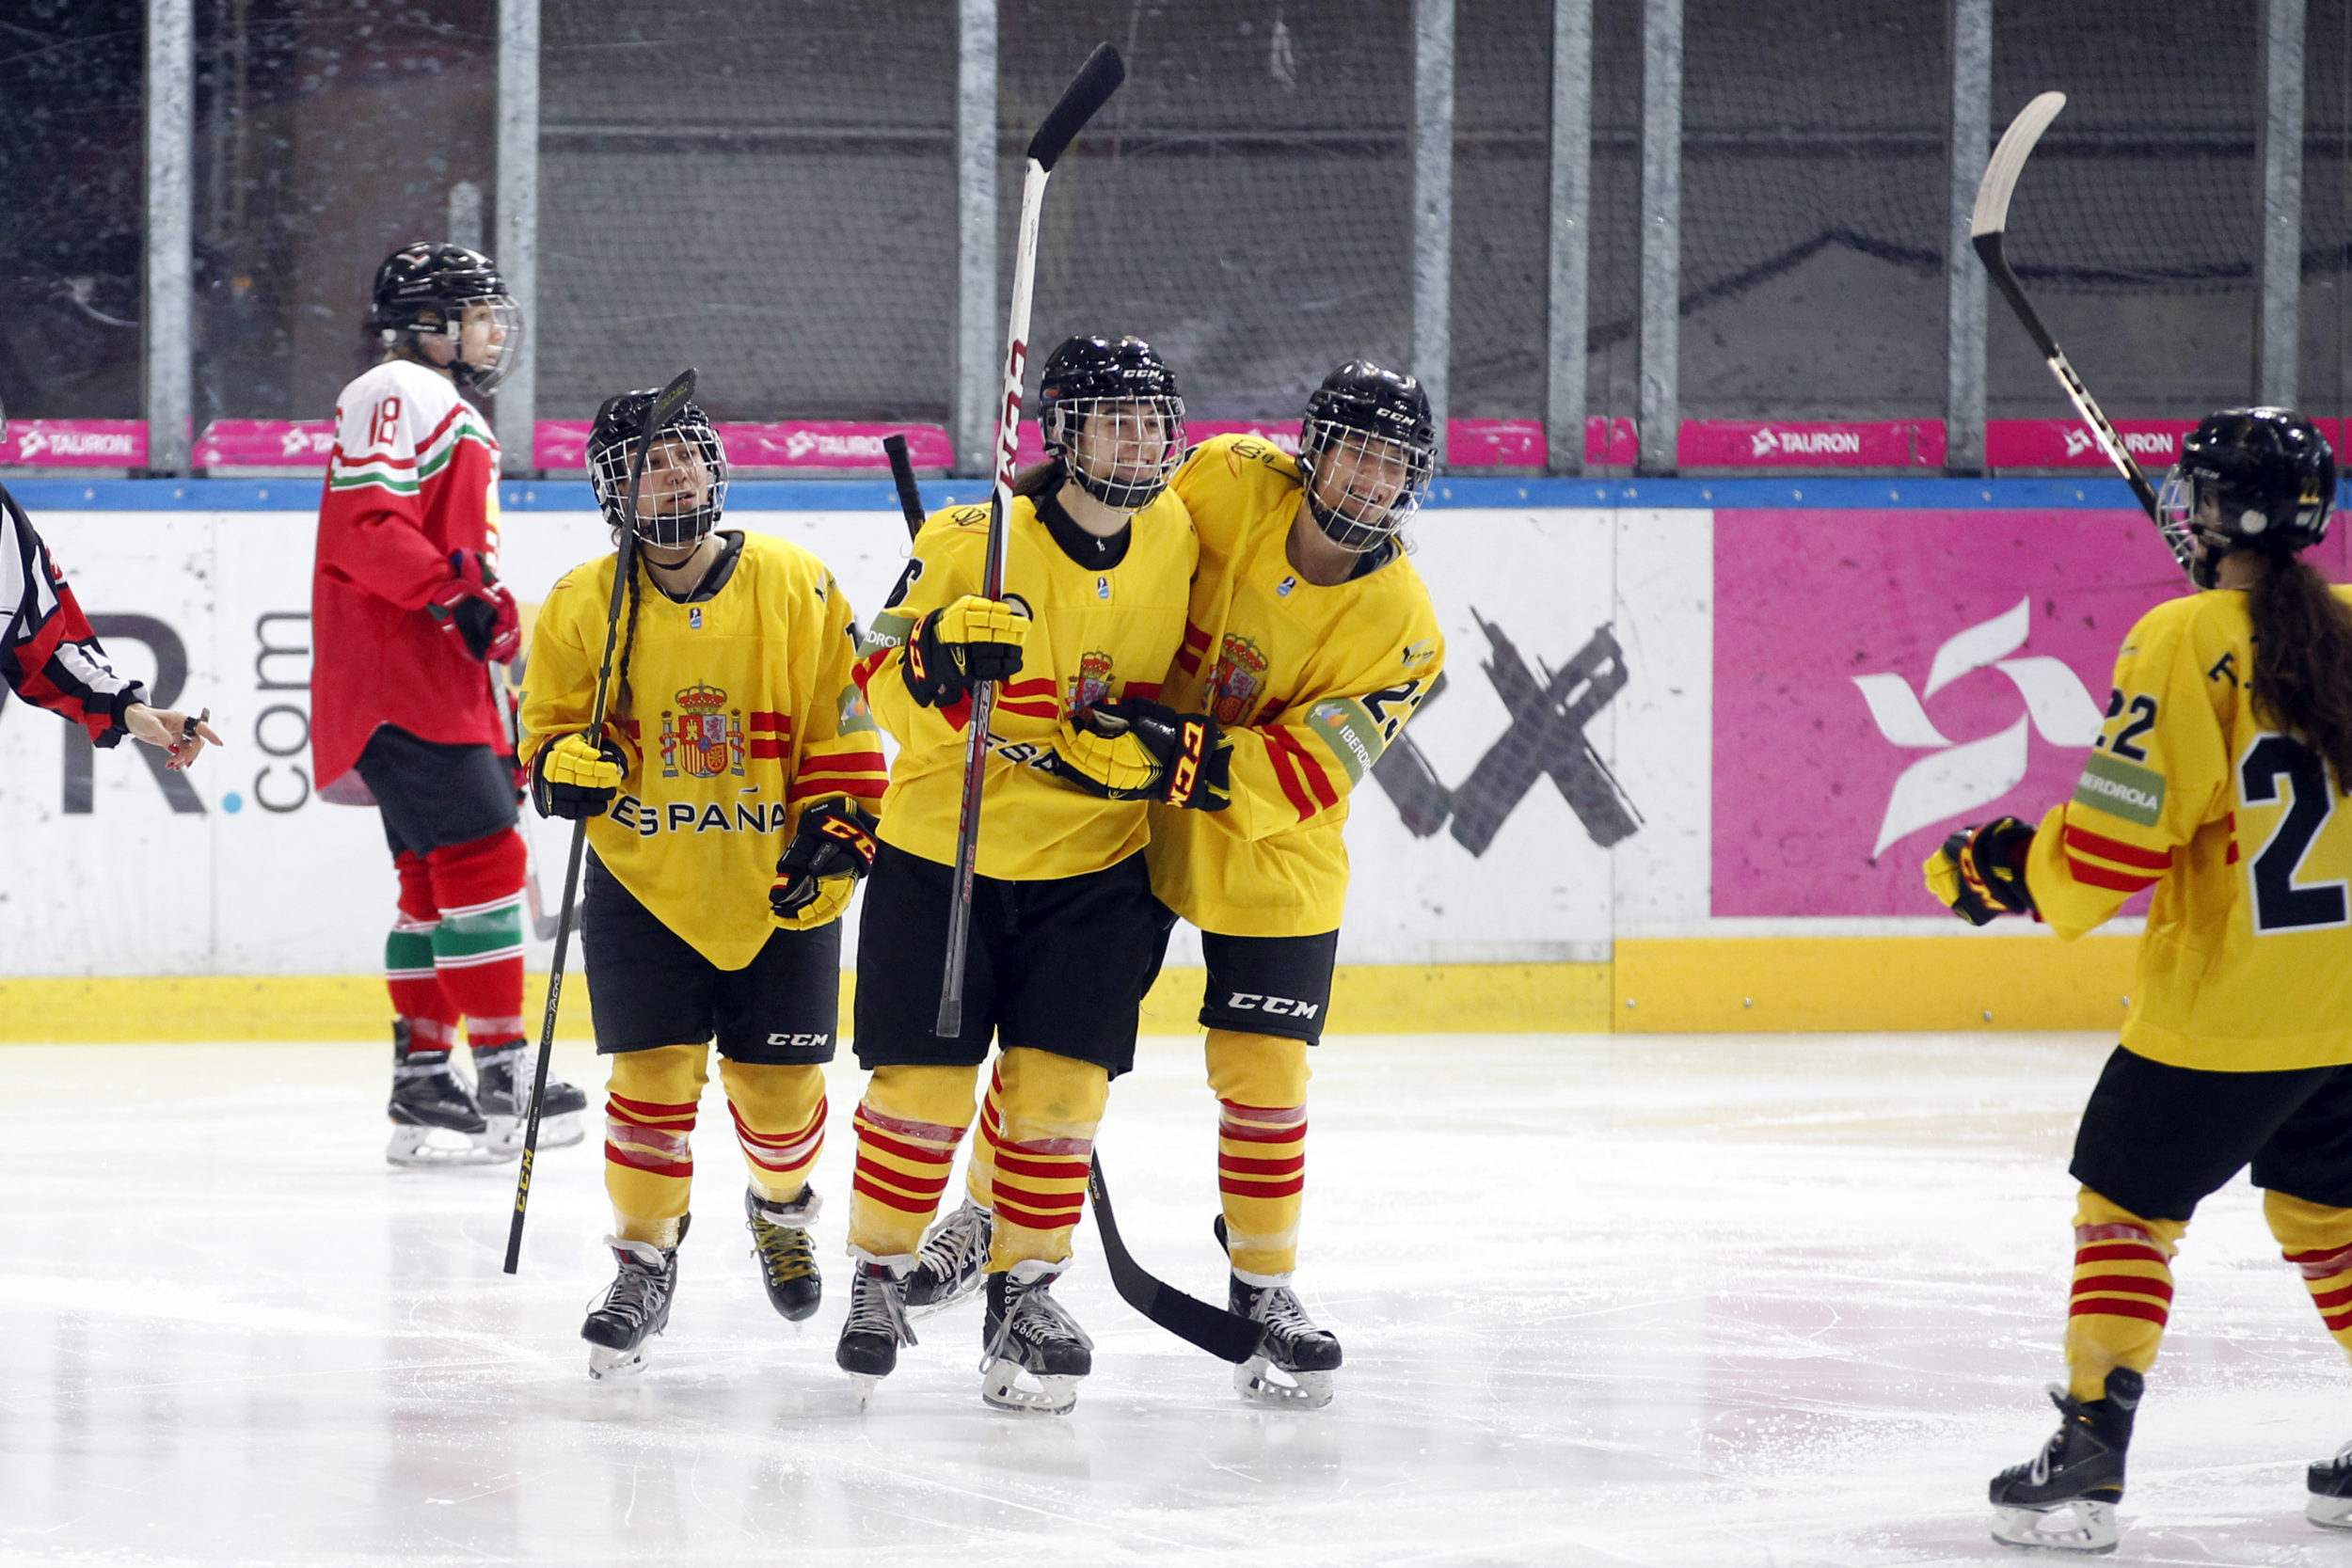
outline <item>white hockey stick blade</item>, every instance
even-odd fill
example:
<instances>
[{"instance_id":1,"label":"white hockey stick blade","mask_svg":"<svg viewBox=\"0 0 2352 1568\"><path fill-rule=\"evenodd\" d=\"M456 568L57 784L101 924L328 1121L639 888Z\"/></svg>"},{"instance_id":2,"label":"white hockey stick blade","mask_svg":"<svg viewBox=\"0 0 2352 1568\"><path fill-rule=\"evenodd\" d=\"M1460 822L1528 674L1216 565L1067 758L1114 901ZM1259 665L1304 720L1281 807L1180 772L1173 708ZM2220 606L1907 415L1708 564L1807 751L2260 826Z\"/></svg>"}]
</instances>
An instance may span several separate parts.
<instances>
[{"instance_id":1,"label":"white hockey stick blade","mask_svg":"<svg viewBox=\"0 0 2352 1568\"><path fill-rule=\"evenodd\" d=\"M2019 113L2002 135L1987 166L1979 189L1971 224L1972 238L2004 231L2010 206L2022 168L2038 141L2067 103L2066 95L2055 90L2038 95Z\"/></svg>"}]
</instances>

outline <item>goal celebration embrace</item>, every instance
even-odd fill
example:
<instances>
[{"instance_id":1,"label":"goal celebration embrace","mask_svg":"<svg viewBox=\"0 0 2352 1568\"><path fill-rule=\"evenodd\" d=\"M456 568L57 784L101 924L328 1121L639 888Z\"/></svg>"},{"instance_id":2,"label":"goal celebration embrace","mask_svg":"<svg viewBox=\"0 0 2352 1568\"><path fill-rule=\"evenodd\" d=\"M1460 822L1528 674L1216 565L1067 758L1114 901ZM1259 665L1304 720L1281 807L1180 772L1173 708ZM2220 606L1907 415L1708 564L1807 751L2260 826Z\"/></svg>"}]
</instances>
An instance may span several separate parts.
<instances>
[{"instance_id":1,"label":"goal celebration embrace","mask_svg":"<svg viewBox=\"0 0 2352 1568\"><path fill-rule=\"evenodd\" d=\"M0 224L0 1091L8 1419L0 1425L0 1564L717 1564L938 1558L1593 1568L2116 1560L2318 1568L2352 1539L2352 0L2134 5L1214 0L1173 6L552 0L23 0L0 29L16 159Z\"/></svg>"}]
</instances>

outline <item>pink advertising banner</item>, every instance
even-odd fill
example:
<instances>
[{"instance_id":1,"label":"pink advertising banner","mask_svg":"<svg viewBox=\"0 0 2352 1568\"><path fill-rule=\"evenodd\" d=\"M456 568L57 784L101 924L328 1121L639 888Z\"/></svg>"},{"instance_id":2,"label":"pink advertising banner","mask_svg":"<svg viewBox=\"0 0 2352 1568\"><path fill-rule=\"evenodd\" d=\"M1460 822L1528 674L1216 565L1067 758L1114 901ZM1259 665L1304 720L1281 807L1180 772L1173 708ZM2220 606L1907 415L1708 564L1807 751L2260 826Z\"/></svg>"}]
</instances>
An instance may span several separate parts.
<instances>
[{"instance_id":1,"label":"pink advertising banner","mask_svg":"<svg viewBox=\"0 0 2352 1568\"><path fill-rule=\"evenodd\" d=\"M2144 516L2135 512L1740 511L1715 514L1711 909L1716 917L1931 915L1919 862L1954 827L2009 812L2031 822L2070 793L2103 716L2116 652L2131 625L2151 606L2187 590ZM2322 548L2321 569L2340 578L2346 551L2341 536Z\"/></svg>"},{"instance_id":2,"label":"pink advertising banner","mask_svg":"<svg viewBox=\"0 0 2352 1568\"><path fill-rule=\"evenodd\" d=\"M720 422L716 426L731 464L738 468L789 468L887 471L887 458L882 443L891 434L907 436L911 462L919 470L943 470L951 463L951 447L946 431L936 426L830 421L789 421L764 423ZM590 420L542 420L535 425L533 466L549 469L585 469Z\"/></svg>"},{"instance_id":3,"label":"pink advertising banner","mask_svg":"<svg viewBox=\"0 0 2352 1568\"><path fill-rule=\"evenodd\" d=\"M0 464L41 467L84 467L122 468L146 467L149 448L146 421L103 420L9 420L5 436L0 436Z\"/></svg>"},{"instance_id":4,"label":"pink advertising banner","mask_svg":"<svg viewBox=\"0 0 2352 1568\"><path fill-rule=\"evenodd\" d=\"M1680 467L1703 468L1942 468L1946 455L1945 429L1941 420L1847 421L1717 420L1684 420L1677 434L1677 459Z\"/></svg>"},{"instance_id":5,"label":"pink advertising banner","mask_svg":"<svg viewBox=\"0 0 2352 1568\"><path fill-rule=\"evenodd\" d=\"M260 467L311 470L323 473L334 448L335 427L332 420L220 420L207 426L194 443L193 463L199 467Z\"/></svg>"},{"instance_id":6,"label":"pink advertising banner","mask_svg":"<svg viewBox=\"0 0 2352 1568\"><path fill-rule=\"evenodd\" d=\"M1448 421L1448 465L1463 468L1542 468L1547 461L1548 445L1541 420L1533 420L1467 419ZM1295 455L1297 449L1297 421L1243 421L1187 419L1186 436L1195 445L1219 435L1251 435ZM1629 420L1588 420L1587 462L1630 464L1637 454ZM1018 461L1025 465L1041 460L1044 451L1036 420L1025 418L1019 432Z\"/></svg>"}]
</instances>

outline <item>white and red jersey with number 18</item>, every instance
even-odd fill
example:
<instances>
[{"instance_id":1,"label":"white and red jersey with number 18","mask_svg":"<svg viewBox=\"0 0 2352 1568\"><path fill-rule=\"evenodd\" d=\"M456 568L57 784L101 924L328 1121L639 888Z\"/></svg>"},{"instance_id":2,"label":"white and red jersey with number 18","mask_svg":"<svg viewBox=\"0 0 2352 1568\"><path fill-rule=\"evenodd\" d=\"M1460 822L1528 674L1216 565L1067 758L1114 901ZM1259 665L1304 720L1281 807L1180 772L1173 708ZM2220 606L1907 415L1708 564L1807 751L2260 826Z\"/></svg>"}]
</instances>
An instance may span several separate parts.
<instances>
[{"instance_id":1,"label":"white and red jersey with number 18","mask_svg":"<svg viewBox=\"0 0 2352 1568\"><path fill-rule=\"evenodd\" d=\"M452 574L452 552L480 551L495 569L499 542L497 483L501 451L486 420L448 379L419 363L395 359L373 368L345 387L337 404L335 438L321 501L314 577L310 737L316 787L323 798L341 803L372 803L355 765L377 726L389 723L428 741L508 747L510 738L483 666L436 626L423 607Z\"/></svg>"}]
</instances>

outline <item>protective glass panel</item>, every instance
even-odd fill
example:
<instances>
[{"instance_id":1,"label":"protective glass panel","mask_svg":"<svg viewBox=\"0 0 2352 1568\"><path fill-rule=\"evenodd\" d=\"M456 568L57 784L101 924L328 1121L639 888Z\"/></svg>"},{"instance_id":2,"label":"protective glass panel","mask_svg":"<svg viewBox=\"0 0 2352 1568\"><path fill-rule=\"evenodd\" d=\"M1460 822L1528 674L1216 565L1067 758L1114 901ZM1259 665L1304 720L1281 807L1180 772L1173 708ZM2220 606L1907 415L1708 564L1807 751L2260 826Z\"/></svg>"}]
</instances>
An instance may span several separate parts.
<instances>
[{"instance_id":1,"label":"protective glass panel","mask_svg":"<svg viewBox=\"0 0 2352 1568\"><path fill-rule=\"evenodd\" d=\"M0 404L17 418L138 418L141 412L141 329L145 232L143 83L146 27L142 0L14 0L0 29L0 98L8 125L0 140Z\"/></svg>"},{"instance_id":2,"label":"protective glass panel","mask_svg":"<svg viewBox=\"0 0 2352 1568\"><path fill-rule=\"evenodd\" d=\"M882 417L946 422L951 391L957 261L954 151L957 25L954 0L896 0L886 8L831 3L749 6L725 0L680 0L657 7L547 6L543 11L537 414L544 419L586 419L610 393L660 384L688 364L699 369L698 400L714 420Z\"/></svg>"},{"instance_id":3,"label":"protective glass panel","mask_svg":"<svg viewBox=\"0 0 2352 1568\"><path fill-rule=\"evenodd\" d=\"M194 178L196 424L218 418L326 419L341 388L376 357L375 339L364 327L375 269L390 252L412 241L449 239L496 254L491 210L497 81L495 8L465 0L398 0L356 10L344 0L197 0Z\"/></svg>"},{"instance_id":4,"label":"protective glass panel","mask_svg":"<svg viewBox=\"0 0 2352 1568\"><path fill-rule=\"evenodd\" d=\"M1680 387L1684 418L1935 417L1943 408L1949 48L1941 8L1908 0L1797 0L1764 8L1731 0L1687 0L1684 21Z\"/></svg>"},{"instance_id":5,"label":"protective glass panel","mask_svg":"<svg viewBox=\"0 0 2352 1568\"><path fill-rule=\"evenodd\" d=\"M1995 0L1994 42L1993 134L2036 94L2057 86L2070 94L2067 108L2039 144L2011 205L2006 251L2049 328L2113 418L2188 418L2248 398L2252 378L2261 203L2257 131L2262 113L2256 6L2052 7L2026 0ZM1995 298L1988 326L1987 414L1993 418L2069 418L2072 412L2028 340Z\"/></svg>"},{"instance_id":6,"label":"protective glass panel","mask_svg":"<svg viewBox=\"0 0 2352 1568\"><path fill-rule=\"evenodd\" d=\"M1114 21L1081 0L1006 0L1000 12L1000 298L1010 289L1025 149L1038 123L1095 43L1107 37L1124 55L1130 76L1054 176L1040 242L1030 339L1039 357L1068 334L1131 333L1149 339L1175 370L1193 420L1297 420L1309 393L1333 366L1356 355L1404 367L1410 354L1412 35L1407 0L1217 0L1121 7Z\"/></svg>"}]
</instances>

